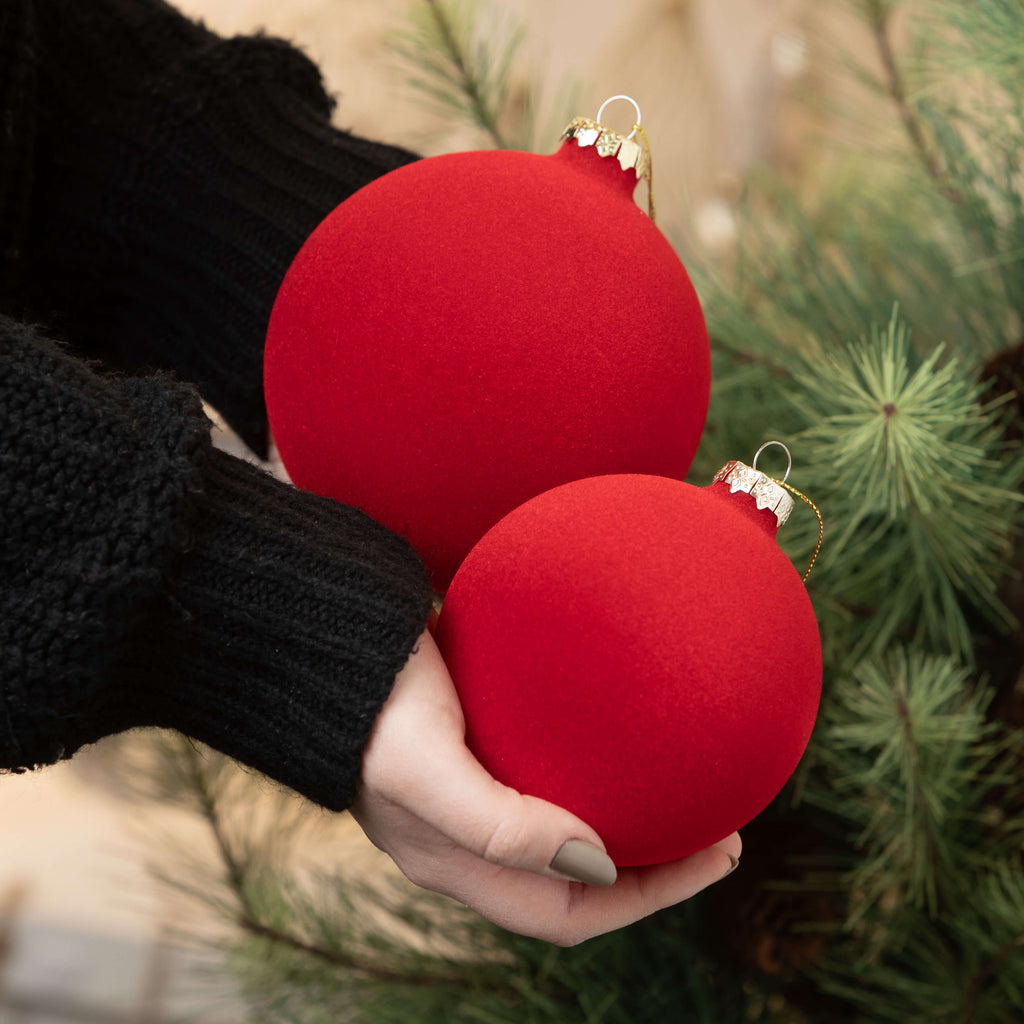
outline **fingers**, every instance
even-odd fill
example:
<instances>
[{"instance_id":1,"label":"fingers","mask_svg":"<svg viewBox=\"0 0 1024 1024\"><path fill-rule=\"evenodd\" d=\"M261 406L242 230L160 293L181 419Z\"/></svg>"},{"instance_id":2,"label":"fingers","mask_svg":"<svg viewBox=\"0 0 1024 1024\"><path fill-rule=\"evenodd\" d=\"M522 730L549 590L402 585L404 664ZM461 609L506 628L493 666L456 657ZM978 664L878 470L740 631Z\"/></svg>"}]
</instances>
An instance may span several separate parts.
<instances>
[{"instance_id":1,"label":"fingers","mask_svg":"<svg viewBox=\"0 0 1024 1024\"><path fill-rule=\"evenodd\" d=\"M656 911L686 899L723 877L733 868L742 848L738 834L730 836L712 847L676 863L616 871L597 833L575 815L546 801L521 794L493 779L465 746L464 721L454 686L430 635L424 633L378 719L364 755L362 791L352 810L371 840L388 852L407 876L421 886L451 896L503 927L565 946L632 923Z\"/></svg>"},{"instance_id":2,"label":"fingers","mask_svg":"<svg viewBox=\"0 0 1024 1024\"><path fill-rule=\"evenodd\" d=\"M742 854L743 845L741 837L738 832L734 832L729 836L713 845L724 851L729 857L733 858L738 862Z\"/></svg>"},{"instance_id":3,"label":"fingers","mask_svg":"<svg viewBox=\"0 0 1024 1024\"><path fill-rule=\"evenodd\" d=\"M402 807L460 847L492 864L554 876L551 864L568 840L587 845L574 847L560 862L561 872L595 881L603 877L609 883L614 880L614 869L596 832L575 815L546 801L522 795L492 778L464 744L464 722L454 686L432 638L424 633L415 652L399 676L364 757L363 786Z\"/></svg>"},{"instance_id":4,"label":"fingers","mask_svg":"<svg viewBox=\"0 0 1024 1024\"><path fill-rule=\"evenodd\" d=\"M680 861L652 867L622 869L614 886L602 888L568 883L513 870L495 870L482 880L465 862L454 861L445 888L447 893L494 922L510 930L561 945L573 945L600 934L623 927L691 897L731 873L740 850L739 836L734 836Z\"/></svg>"},{"instance_id":5,"label":"fingers","mask_svg":"<svg viewBox=\"0 0 1024 1024\"><path fill-rule=\"evenodd\" d=\"M563 936L550 941L572 944L602 933L629 925L658 911L686 900L719 881L733 871L738 858L721 845L715 845L677 862L652 867L623 869L615 886L610 889L586 887L579 891L561 928Z\"/></svg>"},{"instance_id":6,"label":"fingers","mask_svg":"<svg viewBox=\"0 0 1024 1024\"><path fill-rule=\"evenodd\" d=\"M464 850L493 865L523 870L554 877L560 874L588 882L610 884L615 880L615 869L598 834L582 820L562 808L541 799L523 795L495 781L464 746L461 751L433 767L415 804L418 816Z\"/></svg>"}]
</instances>

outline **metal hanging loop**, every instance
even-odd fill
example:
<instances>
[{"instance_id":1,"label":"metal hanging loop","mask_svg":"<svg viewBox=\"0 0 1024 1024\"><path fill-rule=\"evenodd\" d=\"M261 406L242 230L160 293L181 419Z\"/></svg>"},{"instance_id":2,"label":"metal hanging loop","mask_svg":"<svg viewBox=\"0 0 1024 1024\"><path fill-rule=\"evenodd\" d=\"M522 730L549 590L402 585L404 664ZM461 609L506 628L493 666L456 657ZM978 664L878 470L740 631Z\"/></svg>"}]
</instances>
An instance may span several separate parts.
<instances>
[{"instance_id":1,"label":"metal hanging loop","mask_svg":"<svg viewBox=\"0 0 1024 1024\"><path fill-rule=\"evenodd\" d=\"M595 120L599 123L603 123L602 116L609 104L617 100L624 100L632 104L636 112L636 117L633 129L626 138L631 141L636 135L642 119L641 111L638 104L632 97L622 94L618 94L609 98L602 104L597 113Z\"/></svg>"},{"instance_id":2,"label":"metal hanging loop","mask_svg":"<svg viewBox=\"0 0 1024 1024\"><path fill-rule=\"evenodd\" d=\"M778 441L770 440L760 446L754 456L752 462L752 468L757 470L757 460L761 453L769 446L779 446L785 451L787 458L787 469L782 481L784 483L788 480L792 467L792 459L790 451L784 443Z\"/></svg>"}]
</instances>

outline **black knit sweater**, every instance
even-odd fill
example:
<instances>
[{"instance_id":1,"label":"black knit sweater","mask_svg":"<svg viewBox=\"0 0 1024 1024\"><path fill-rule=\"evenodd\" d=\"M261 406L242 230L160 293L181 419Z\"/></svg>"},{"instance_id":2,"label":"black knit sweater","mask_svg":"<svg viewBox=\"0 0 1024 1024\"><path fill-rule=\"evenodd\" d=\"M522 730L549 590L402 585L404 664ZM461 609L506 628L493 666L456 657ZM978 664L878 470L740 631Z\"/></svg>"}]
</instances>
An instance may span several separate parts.
<instances>
[{"instance_id":1,"label":"black knit sweater","mask_svg":"<svg viewBox=\"0 0 1024 1024\"><path fill-rule=\"evenodd\" d=\"M296 250L328 211L363 184L413 158L400 150L360 140L329 126L331 106L314 65L284 42L261 37L224 40L156 0L0 0L0 768L18 770L58 760L104 735L139 725L173 726L230 754L329 807L345 808L356 794L361 754L372 724L428 615L431 595L425 571L410 546L356 510L297 491L212 447L199 391L258 452L267 442L261 382L263 335L276 290Z\"/></svg>"}]
</instances>

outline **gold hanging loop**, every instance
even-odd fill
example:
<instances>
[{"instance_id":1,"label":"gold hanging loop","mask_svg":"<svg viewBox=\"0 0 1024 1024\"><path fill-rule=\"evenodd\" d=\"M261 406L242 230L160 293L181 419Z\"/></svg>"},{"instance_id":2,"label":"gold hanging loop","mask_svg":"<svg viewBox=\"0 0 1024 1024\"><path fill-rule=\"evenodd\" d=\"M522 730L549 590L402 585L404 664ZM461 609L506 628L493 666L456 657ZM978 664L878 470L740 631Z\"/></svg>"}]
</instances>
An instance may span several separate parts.
<instances>
[{"instance_id":1,"label":"gold hanging loop","mask_svg":"<svg viewBox=\"0 0 1024 1024\"><path fill-rule=\"evenodd\" d=\"M817 542L809 564L802 577L805 583L816 561L822 545L823 535L823 519L820 511L813 501L784 480L780 481L776 480L785 489L801 499L810 507L817 517L819 526L819 530Z\"/></svg>"},{"instance_id":2,"label":"gold hanging loop","mask_svg":"<svg viewBox=\"0 0 1024 1024\"><path fill-rule=\"evenodd\" d=\"M770 478L776 483L806 503L812 510L818 519L819 529L817 542L809 564L802 577L803 581L807 579L816 561L822 545L823 535L823 517L814 502L787 482L792 466L792 457L788 446L780 441L770 440L760 446L754 456L752 462L752 466L756 471L758 458L765 449L771 446L780 446L787 455L787 469L783 479Z\"/></svg>"}]
</instances>

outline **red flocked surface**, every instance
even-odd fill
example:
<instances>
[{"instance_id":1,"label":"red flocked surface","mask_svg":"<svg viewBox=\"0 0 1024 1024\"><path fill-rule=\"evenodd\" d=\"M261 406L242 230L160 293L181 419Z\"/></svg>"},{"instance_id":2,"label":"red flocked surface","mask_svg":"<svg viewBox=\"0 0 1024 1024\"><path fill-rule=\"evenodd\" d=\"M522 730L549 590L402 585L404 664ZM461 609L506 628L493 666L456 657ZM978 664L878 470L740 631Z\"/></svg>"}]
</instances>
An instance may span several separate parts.
<instances>
[{"instance_id":1,"label":"red flocked surface","mask_svg":"<svg viewBox=\"0 0 1024 1024\"><path fill-rule=\"evenodd\" d=\"M821 651L815 616L801 578L775 541L775 518L743 493L731 494L725 483L703 488L661 478L621 475L579 481L543 494L508 515L474 548L451 585L437 627L437 639L457 686L467 720L467 742L487 769L504 783L568 808L596 829L619 866L665 862L702 849L744 825L770 802L794 770L811 733L821 690Z\"/></svg>"},{"instance_id":2,"label":"red flocked surface","mask_svg":"<svg viewBox=\"0 0 1024 1024\"><path fill-rule=\"evenodd\" d=\"M547 488L586 476L628 472L684 477L704 426L710 382L710 363L703 315L688 276L668 242L634 202L635 174L571 141L551 156L492 151L429 158L386 175L347 199L320 225L297 256L279 291L267 334L265 388L271 428L288 472L298 486L356 505L412 541L431 569L436 588L443 590L470 547L504 514Z\"/></svg>"}]
</instances>

